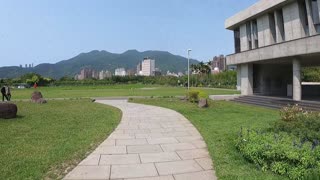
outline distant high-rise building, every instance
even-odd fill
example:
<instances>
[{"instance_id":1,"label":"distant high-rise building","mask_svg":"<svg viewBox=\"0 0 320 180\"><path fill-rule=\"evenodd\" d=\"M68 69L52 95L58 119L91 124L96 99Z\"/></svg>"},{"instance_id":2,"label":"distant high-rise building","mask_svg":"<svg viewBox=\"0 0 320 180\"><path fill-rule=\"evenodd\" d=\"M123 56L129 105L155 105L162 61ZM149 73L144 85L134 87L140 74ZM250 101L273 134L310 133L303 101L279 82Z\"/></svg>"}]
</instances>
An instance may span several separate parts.
<instances>
[{"instance_id":1,"label":"distant high-rise building","mask_svg":"<svg viewBox=\"0 0 320 180\"><path fill-rule=\"evenodd\" d=\"M20 63L19 67L22 68L22 65Z\"/></svg>"},{"instance_id":2,"label":"distant high-rise building","mask_svg":"<svg viewBox=\"0 0 320 180\"><path fill-rule=\"evenodd\" d=\"M224 55L219 55L221 56L215 56L212 61L211 63L211 67L212 73L215 73L226 70L226 57L225 59Z\"/></svg>"},{"instance_id":3,"label":"distant high-rise building","mask_svg":"<svg viewBox=\"0 0 320 180\"><path fill-rule=\"evenodd\" d=\"M105 70L104 72L103 70L99 72L99 80L101 80L105 79Z\"/></svg>"},{"instance_id":4,"label":"distant high-rise building","mask_svg":"<svg viewBox=\"0 0 320 180\"><path fill-rule=\"evenodd\" d=\"M30 69L32 67L30 63L29 66Z\"/></svg>"},{"instance_id":5,"label":"distant high-rise building","mask_svg":"<svg viewBox=\"0 0 320 180\"><path fill-rule=\"evenodd\" d=\"M94 70L92 70L92 76L91 77L95 79L99 79L99 72L98 72Z\"/></svg>"},{"instance_id":6,"label":"distant high-rise building","mask_svg":"<svg viewBox=\"0 0 320 180\"><path fill-rule=\"evenodd\" d=\"M105 74L106 78L111 78L112 77L112 73L109 71L105 71Z\"/></svg>"},{"instance_id":7,"label":"distant high-rise building","mask_svg":"<svg viewBox=\"0 0 320 180\"><path fill-rule=\"evenodd\" d=\"M148 58L144 58L144 59L141 66L142 66L142 75L145 76L154 76L155 74L155 60Z\"/></svg>"},{"instance_id":8,"label":"distant high-rise building","mask_svg":"<svg viewBox=\"0 0 320 180\"><path fill-rule=\"evenodd\" d=\"M142 73L142 65L140 62L137 66L136 73L137 75L141 75Z\"/></svg>"},{"instance_id":9,"label":"distant high-rise building","mask_svg":"<svg viewBox=\"0 0 320 180\"><path fill-rule=\"evenodd\" d=\"M126 72L125 68L119 68L115 69L115 76L126 76Z\"/></svg>"},{"instance_id":10,"label":"distant high-rise building","mask_svg":"<svg viewBox=\"0 0 320 180\"><path fill-rule=\"evenodd\" d=\"M106 71L103 70L99 72L99 79L102 80L106 78L108 78L112 77L112 76L111 72L110 72L106 70Z\"/></svg>"},{"instance_id":11,"label":"distant high-rise building","mask_svg":"<svg viewBox=\"0 0 320 180\"><path fill-rule=\"evenodd\" d=\"M82 80L90 78L93 78L93 70L89 68L85 68L81 70L79 76L78 74L78 78L76 79L81 80Z\"/></svg>"},{"instance_id":12,"label":"distant high-rise building","mask_svg":"<svg viewBox=\"0 0 320 180\"><path fill-rule=\"evenodd\" d=\"M127 76L134 76L136 73L134 69L131 69L127 70L127 74L126 72Z\"/></svg>"},{"instance_id":13,"label":"distant high-rise building","mask_svg":"<svg viewBox=\"0 0 320 180\"><path fill-rule=\"evenodd\" d=\"M25 64L25 68L28 68L28 66L29 65Z\"/></svg>"}]
</instances>

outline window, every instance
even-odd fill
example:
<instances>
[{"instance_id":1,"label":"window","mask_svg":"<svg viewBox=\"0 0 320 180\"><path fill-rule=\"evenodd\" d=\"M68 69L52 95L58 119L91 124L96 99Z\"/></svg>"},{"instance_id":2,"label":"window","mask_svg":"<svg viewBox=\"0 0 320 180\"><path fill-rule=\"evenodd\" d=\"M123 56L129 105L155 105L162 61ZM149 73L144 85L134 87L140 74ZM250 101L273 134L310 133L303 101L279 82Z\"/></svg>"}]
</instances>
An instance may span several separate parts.
<instances>
[{"instance_id":1,"label":"window","mask_svg":"<svg viewBox=\"0 0 320 180\"><path fill-rule=\"evenodd\" d=\"M319 9L317 0L311 0L312 3L311 4L312 13L313 21L315 25L319 25L320 24Z\"/></svg>"},{"instance_id":2,"label":"window","mask_svg":"<svg viewBox=\"0 0 320 180\"><path fill-rule=\"evenodd\" d=\"M248 46L249 50L252 50L252 44L251 29L251 24L249 21L246 25L246 30L247 36Z\"/></svg>"},{"instance_id":3,"label":"window","mask_svg":"<svg viewBox=\"0 0 320 180\"><path fill-rule=\"evenodd\" d=\"M272 44L273 42L274 44L277 40L276 33L275 16L274 13L269 13L269 19L270 25L270 29L273 40Z\"/></svg>"},{"instance_id":4,"label":"window","mask_svg":"<svg viewBox=\"0 0 320 180\"><path fill-rule=\"evenodd\" d=\"M281 39L283 41L285 41L285 35L284 24L284 20L283 13L282 9L280 9L276 11L277 15L277 23L278 29L280 33Z\"/></svg>"},{"instance_id":5,"label":"window","mask_svg":"<svg viewBox=\"0 0 320 180\"><path fill-rule=\"evenodd\" d=\"M307 7L307 1L299 1L300 5L300 9L301 11L300 15L301 19L301 22L303 26L304 31L306 36L307 36L311 35L309 33L309 24L308 20Z\"/></svg>"},{"instance_id":6,"label":"window","mask_svg":"<svg viewBox=\"0 0 320 180\"><path fill-rule=\"evenodd\" d=\"M258 48L259 47L258 38L258 33L257 20L253 20L252 23L252 35L253 33L252 39L253 37L252 41L254 41L254 48Z\"/></svg>"},{"instance_id":7,"label":"window","mask_svg":"<svg viewBox=\"0 0 320 180\"><path fill-rule=\"evenodd\" d=\"M240 40L240 29L238 28L237 27L234 31L234 35L235 49L235 53L240 53L241 49Z\"/></svg>"}]
</instances>

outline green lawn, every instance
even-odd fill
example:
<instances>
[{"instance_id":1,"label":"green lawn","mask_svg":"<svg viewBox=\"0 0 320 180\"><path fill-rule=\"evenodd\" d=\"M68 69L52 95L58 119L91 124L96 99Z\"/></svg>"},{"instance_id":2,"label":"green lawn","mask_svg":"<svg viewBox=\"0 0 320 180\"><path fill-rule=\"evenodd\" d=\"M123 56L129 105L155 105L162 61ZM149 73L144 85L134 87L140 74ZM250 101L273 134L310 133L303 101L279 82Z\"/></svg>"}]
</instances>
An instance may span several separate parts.
<instances>
[{"instance_id":1,"label":"green lawn","mask_svg":"<svg viewBox=\"0 0 320 180\"><path fill-rule=\"evenodd\" d=\"M241 127L267 128L269 124L275 121L279 118L278 111L274 110L222 101L215 102L210 101L210 107L206 109L200 109L194 104L183 102L177 99L171 99L134 99L133 102L154 105L169 108L177 111L181 113L195 125L204 138L208 146L211 156L213 159L216 172L219 179L286 179L285 177L281 177L269 172L262 172L252 164L246 161L236 149L235 146L235 140Z\"/></svg>"},{"instance_id":2,"label":"green lawn","mask_svg":"<svg viewBox=\"0 0 320 180\"><path fill-rule=\"evenodd\" d=\"M51 101L47 104L40 105L27 102L18 102L18 118L9 120L0 119L0 179L10 179L14 180L23 179L42 179L50 177L50 179L58 179L62 177L66 168L75 165L107 137L112 132L119 122L122 113L117 109L104 105L93 103L88 100L80 100L78 101Z\"/></svg>"},{"instance_id":3,"label":"green lawn","mask_svg":"<svg viewBox=\"0 0 320 180\"><path fill-rule=\"evenodd\" d=\"M186 88L180 87L155 86L150 85L134 84L136 85L121 85L99 86L81 86L59 87L40 87L36 90L40 90L45 98L80 98L99 97L122 96L180 96L186 94ZM35 90L32 88L28 89L12 89L12 100L23 99L30 99L31 93ZM220 94L238 94L239 92L235 90L213 89L205 89L201 89L211 95Z\"/></svg>"}]
</instances>

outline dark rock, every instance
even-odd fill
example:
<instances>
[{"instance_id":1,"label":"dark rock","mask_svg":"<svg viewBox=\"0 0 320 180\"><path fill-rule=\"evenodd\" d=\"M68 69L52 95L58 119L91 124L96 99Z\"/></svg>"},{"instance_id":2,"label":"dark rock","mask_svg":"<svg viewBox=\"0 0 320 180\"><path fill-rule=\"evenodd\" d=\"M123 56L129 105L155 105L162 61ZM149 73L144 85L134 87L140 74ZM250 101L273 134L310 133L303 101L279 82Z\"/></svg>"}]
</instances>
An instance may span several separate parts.
<instances>
[{"instance_id":1,"label":"dark rock","mask_svg":"<svg viewBox=\"0 0 320 180\"><path fill-rule=\"evenodd\" d=\"M17 112L17 106L15 104L9 103L0 103L0 118L1 118L7 119L16 118Z\"/></svg>"},{"instance_id":2,"label":"dark rock","mask_svg":"<svg viewBox=\"0 0 320 180\"><path fill-rule=\"evenodd\" d=\"M42 93L38 91L34 91L32 94L31 98L31 102L42 104L47 103L47 101L43 98Z\"/></svg>"},{"instance_id":3,"label":"dark rock","mask_svg":"<svg viewBox=\"0 0 320 180\"><path fill-rule=\"evenodd\" d=\"M201 98L198 103L198 107L203 108L209 107L208 106L208 102L206 98Z\"/></svg>"}]
</instances>

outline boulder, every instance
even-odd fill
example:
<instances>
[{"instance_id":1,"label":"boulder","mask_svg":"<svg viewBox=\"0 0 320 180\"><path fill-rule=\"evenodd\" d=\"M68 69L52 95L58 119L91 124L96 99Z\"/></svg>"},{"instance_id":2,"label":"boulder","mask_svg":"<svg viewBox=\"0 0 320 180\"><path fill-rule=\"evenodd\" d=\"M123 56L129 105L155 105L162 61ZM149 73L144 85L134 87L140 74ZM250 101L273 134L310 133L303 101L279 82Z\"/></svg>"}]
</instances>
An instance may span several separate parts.
<instances>
[{"instance_id":1,"label":"boulder","mask_svg":"<svg viewBox=\"0 0 320 180\"><path fill-rule=\"evenodd\" d=\"M16 118L17 112L17 106L15 104L9 103L0 103L0 118L1 118L7 119Z\"/></svg>"},{"instance_id":2,"label":"boulder","mask_svg":"<svg viewBox=\"0 0 320 180\"><path fill-rule=\"evenodd\" d=\"M208 102L206 98L201 98L198 103L198 107L203 108L209 107L208 106Z\"/></svg>"},{"instance_id":3,"label":"boulder","mask_svg":"<svg viewBox=\"0 0 320 180\"><path fill-rule=\"evenodd\" d=\"M47 103L47 101L43 98L42 93L38 91L34 91L32 94L31 98L31 102L42 104Z\"/></svg>"}]
</instances>

